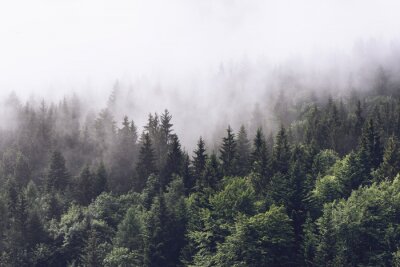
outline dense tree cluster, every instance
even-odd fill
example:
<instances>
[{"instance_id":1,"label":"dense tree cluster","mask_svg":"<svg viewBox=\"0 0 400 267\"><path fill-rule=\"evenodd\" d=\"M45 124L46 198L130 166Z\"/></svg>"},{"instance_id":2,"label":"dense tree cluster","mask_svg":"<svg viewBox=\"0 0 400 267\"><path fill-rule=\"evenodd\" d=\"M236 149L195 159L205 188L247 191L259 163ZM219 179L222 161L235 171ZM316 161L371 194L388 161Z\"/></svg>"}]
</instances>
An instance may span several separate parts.
<instances>
[{"instance_id":1,"label":"dense tree cluster","mask_svg":"<svg viewBox=\"0 0 400 267\"><path fill-rule=\"evenodd\" d=\"M108 107L95 116L89 116L82 124L81 107L78 98L66 99L58 105L42 103L38 108L21 104L13 97L6 106L16 115L15 127L1 130L0 193L0 266L400 266L400 96L381 82L377 90L354 94L350 97L283 103L275 115L281 125L270 139L260 127L252 137L243 125L236 133L230 125L217 150L207 149L206 141L200 136L195 151L183 151L178 135L174 133L171 114L166 110L161 114L149 114L147 123L140 135L134 122L125 116L120 124L116 123L113 114L114 93L110 99Z\"/></svg>"}]
</instances>

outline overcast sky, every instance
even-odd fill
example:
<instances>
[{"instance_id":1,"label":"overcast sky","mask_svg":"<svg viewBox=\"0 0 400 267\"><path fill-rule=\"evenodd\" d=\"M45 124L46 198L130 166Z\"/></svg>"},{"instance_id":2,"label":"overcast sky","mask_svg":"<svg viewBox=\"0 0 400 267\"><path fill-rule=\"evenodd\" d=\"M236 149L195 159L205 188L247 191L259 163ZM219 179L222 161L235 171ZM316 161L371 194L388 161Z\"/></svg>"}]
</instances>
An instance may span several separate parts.
<instances>
[{"instance_id":1,"label":"overcast sky","mask_svg":"<svg viewBox=\"0 0 400 267\"><path fill-rule=\"evenodd\" d=\"M12 0L0 2L0 92L15 90L18 94L49 93L56 96L72 90L94 89L108 90L116 79L134 79L143 75L159 75L180 77L188 72L213 68L223 62L262 58L276 63L287 58L334 51L351 52L357 42L373 39L388 43L399 40L400 34L400 1L336 0L274 1L258 0L73 0Z\"/></svg>"}]
</instances>

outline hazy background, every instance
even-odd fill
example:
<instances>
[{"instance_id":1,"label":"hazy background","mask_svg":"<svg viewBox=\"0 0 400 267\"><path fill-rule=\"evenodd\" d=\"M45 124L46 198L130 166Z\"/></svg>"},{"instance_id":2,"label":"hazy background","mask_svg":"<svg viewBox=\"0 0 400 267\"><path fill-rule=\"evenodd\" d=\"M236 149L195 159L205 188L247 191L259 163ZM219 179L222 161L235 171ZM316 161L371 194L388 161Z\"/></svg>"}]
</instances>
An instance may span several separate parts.
<instances>
[{"instance_id":1,"label":"hazy background","mask_svg":"<svg viewBox=\"0 0 400 267\"><path fill-rule=\"evenodd\" d=\"M214 133L216 125L224 129L228 123L232 123L235 130L243 123L249 121L257 105L262 111L267 111L273 103L273 92L278 89L297 91L299 87L346 92L350 88L368 86L377 67L391 66L392 74L396 79L400 58L400 1L366 1L338 0L334 1L308 0L303 1L221 0L47 0L16 0L0 2L0 97L4 97L14 90L23 101L34 98L57 101L65 95L78 94L90 109L97 111L106 106L108 96L118 80L122 98L115 119L120 122L123 114L128 115L143 127L148 112L160 112L165 108L169 108L174 117L175 128L186 146L190 147L200 134L210 138L221 133ZM7 116L3 116L3 123L7 121Z\"/></svg>"}]
</instances>

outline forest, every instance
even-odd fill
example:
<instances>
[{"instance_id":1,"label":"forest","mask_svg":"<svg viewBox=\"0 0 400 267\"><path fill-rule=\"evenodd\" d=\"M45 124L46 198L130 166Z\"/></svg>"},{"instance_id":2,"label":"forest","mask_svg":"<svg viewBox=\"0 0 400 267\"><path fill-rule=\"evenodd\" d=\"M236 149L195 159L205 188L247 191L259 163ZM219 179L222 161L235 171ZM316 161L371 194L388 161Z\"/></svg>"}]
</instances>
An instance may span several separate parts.
<instances>
[{"instance_id":1,"label":"forest","mask_svg":"<svg viewBox=\"0 0 400 267\"><path fill-rule=\"evenodd\" d=\"M46 99L36 105L28 100L25 104L13 93L4 104L7 114L0 132L0 266L255 266L400 266L400 117L400 82L389 82L382 72L381 79L369 90L353 89L345 97L338 94L315 96L312 92L305 98L276 97L273 115L277 127L263 128L259 125L253 134L246 123L234 130L226 120L224 138L217 140L207 140L199 136L194 151L186 151L174 129L173 115L166 109L161 114L150 113L143 130L129 116L116 117L113 111L116 95L112 93L106 107L83 122L82 108L87 104L76 96L53 102ZM256 116L272 116L261 111Z\"/></svg>"}]
</instances>

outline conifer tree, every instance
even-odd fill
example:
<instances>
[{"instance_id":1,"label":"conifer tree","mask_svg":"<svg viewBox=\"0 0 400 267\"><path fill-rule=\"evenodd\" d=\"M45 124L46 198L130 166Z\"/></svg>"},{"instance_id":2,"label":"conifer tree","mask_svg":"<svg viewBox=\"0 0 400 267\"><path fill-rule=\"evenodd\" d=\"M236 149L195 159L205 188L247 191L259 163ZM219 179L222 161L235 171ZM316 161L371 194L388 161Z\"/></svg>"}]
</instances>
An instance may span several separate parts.
<instances>
[{"instance_id":1,"label":"conifer tree","mask_svg":"<svg viewBox=\"0 0 400 267\"><path fill-rule=\"evenodd\" d=\"M31 168L30 168L28 159L23 155L19 153L18 152L16 160L15 167L14 175L17 182L20 186L24 186L27 185L31 177Z\"/></svg>"},{"instance_id":2,"label":"conifer tree","mask_svg":"<svg viewBox=\"0 0 400 267\"><path fill-rule=\"evenodd\" d=\"M169 222L168 213L164 198L162 194L160 196L156 197L152 206L146 217L145 225L146 227L145 231L145 235L144 262L144 266L160 267L167 266L173 266L173 263L169 262L168 253L168 242L170 241L168 236L169 232Z\"/></svg>"},{"instance_id":3,"label":"conifer tree","mask_svg":"<svg viewBox=\"0 0 400 267\"><path fill-rule=\"evenodd\" d=\"M107 177L107 172L105 166L103 162L101 162L98 167L95 173L93 178L92 189L93 196L96 197L102 193L103 192L108 191L107 181L108 175Z\"/></svg>"},{"instance_id":4,"label":"conifer tree","mask_svg":"<svg viewBox=\"0 0 400 267\"><path fill-rule=\"evenodd\" d=\"M197 147L194 153L192 164L193 164L194 176L197 182L204 175L204 171L206 166L207 158L207 157L204 140L200 136L198 143L197 142Z\"/></svg>"},{"instance_id":5,"label":"conifer tree","mask_svg":"<svg viewBox=\"0 0 400 267\"><path fill-rule=\"evenodd\" d=\"M93 185L93 178L92 174L88 165L86 165L82 170L80 174L77 178L76 187L75 191L77 196L77 199L80 204L85 205L85 206L89 204L94 196L93 195L93 189L92 191Z\"/></svg>"},{"instance_id":6,"label":"conifer tree","mask_svg":"<svg viewBox=\"0 0 400 267\"><path fill-rule=\"evenodd\" d=\"M171 145L170 150L168 154L166 163L162 172L161 175L162 180L161 181L163 189L164 187L168 185L172 178L172 174L180 175L182 170L183 158L183 154L182 152L180 143L178 138L176 134L175 134L171 136Z\"/></svg>"},{"instance_id":7,"label":"conifer tree","mask_svg":"<svg viewBox=\"0 0 400 267\"><path fill-rule=\"evenodd\" d=\"M242 125L237 136L237 151L236 155L237 173L240 176L244 176L248 174L250 170L250 142L247 136L247 132L244 126Z\"/></svg>"},{"instance_id":8,"label":"conifer tree","mask_svg":"<svg viewBox=\"0 0 400 267\"><path fill-rule=\"evenodd\" d=\"M227 176L232 176L236 175L235 164L236 152L236 148L237 144L236 143L235 136L230 126L228 126L227 131L227 136L223 138L223 142L220 149L220 157L222 170L224 175Z\"/></svg>"},{"instance_id":9,"label":"conifer tree","mask_svg":"<svg viewBox=\"0 0 400 267\"><path fill-rule=\"evenodd\" d=\"M383 161L379 168L377 170L375 175L377 180L380 181L387 179L394 179L395 176L400 173L400 145L398 140L395 136L391 136L387 141L383 157Z\"/></svg>"},{"instance_id":10,"label":"conifer tree","mask_svg":"<svg viewBox=\"0 0 400 267\"><path fill-rule=\"evenodd\" d=\"M85 245L81 259L81 260L84 265L85 266L89 267L93 267L102 266L103 262L102 263L103 256L104 258L103 252L99 247L99 241L97 235L98 235L95 229L90 229L88 239L86 240Z\"/></svg>"},{"instance_id":11,"label":"conifer tree","mask_svg":"<svg viewBox=\"0 0 400 267\"><path fill-rule=\"evenodd\" d=\"M282 125L276 137L274 148L273 147L272 164L273 172L275 173L279 172L283 174L287 173L289 169L290 153L290 149L285 129Z\"/></svg>"},{"instance_id":12,"label":"conifer tree","mask_svg":"<svg viewBox=\"0 0 400 267\"><path fill-rule=\"evenodd\" d=\"M164 166L166 162L169 149L170 141L171 143L172 128L173 124L171 123L172 117L172 116L166 108L164 112L160 117L159 136L158 148L156 149L158 153L157 157L158 159L158 166Z\"/></svg>"},{"instance_id":13,"label":"conifer tree","mask_svg":"<svg viewBox=\"0 0 400 267\"><path fill-rule=\"evenodd\" d=\"M51 157L49 170L47 175L46 186L47 190L56 189L54 190L59 190L61 191L65 189L70 182L70 180L69 182L70 177L65 164L65 160L62 154L58 151L54 151Z\"/></svg>"},{"instance_id":14,"label":"conifer tree","mask_svg":"<svg viewBox=\"0 0 400 267\"><path fill-rule=\"evenodd\" d=\"M142 145L140 149L139 156L139 160L136 168L137 176L134 182L134 190L139 192L143 189L150 174L154 173L156 172L155 161L154 151L152 147L152 144L149 133L145 132L142 136Z\"/></svg>"},{"instance_id":15,"label":"conifer tree","mask_svg":"<svg viewBox=\"0 0 400 267\"><path fill-rule=\"evenodd\" d=\"M210 188L214 190L218 188L223 175L220 164L217 157L213 152L207 160L205 170L200 180L197 180L197 189L203 191Z\"/></svg>"},{"instance_id":16,"label":"conifer tree","mask_svg":"<svg viewBox=\"0 0 400 267\"><path fill-rule=\"evenodd\" d=\"M372 119L370 119L367 124L364 128L361 138L360 147L358 152L361 163L364 164L366 171L370 171L377 168L380 164L382 160L382 150L381 146L380 137L378 133L374 127L374 123Z\"/></svg>"},{"instance_id":17,"label":"conifer tree","mask_svg":"<svg viewBox=\"0 0 400 267\"><path fill-rule=\"evenodd\" d=\"M268 183L269 173L269 169L270 165L268 157L268 153L265 138L262 132L261 128L257 129L255 138L253 142L253 150L251 156L252 170L256 176L256 187L255 185L256 190L262 191L266 189Z\"/></svg>"},{"instance_id":18,"label":"conifer tree","mask_svg":"<svg viewBox=\"0 0 400 267\"><path fill-rule=\"evenodd\" d=\"M186 152L183 154L183 158L181 174L183 182L185 189L186 194L188 194L193 191L193 190L195 186L196 180L193 174L193 168L192 168L190 159L188 154Z\"/></svg>"}]
</instances>

